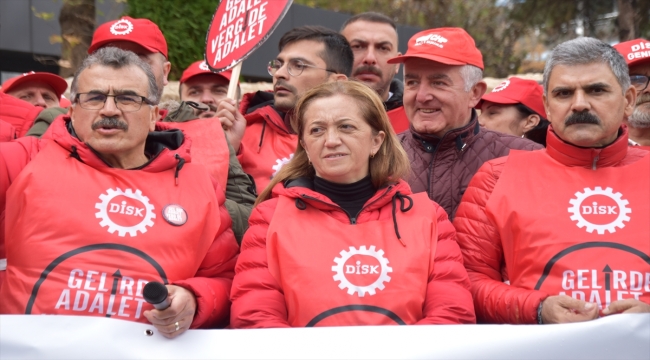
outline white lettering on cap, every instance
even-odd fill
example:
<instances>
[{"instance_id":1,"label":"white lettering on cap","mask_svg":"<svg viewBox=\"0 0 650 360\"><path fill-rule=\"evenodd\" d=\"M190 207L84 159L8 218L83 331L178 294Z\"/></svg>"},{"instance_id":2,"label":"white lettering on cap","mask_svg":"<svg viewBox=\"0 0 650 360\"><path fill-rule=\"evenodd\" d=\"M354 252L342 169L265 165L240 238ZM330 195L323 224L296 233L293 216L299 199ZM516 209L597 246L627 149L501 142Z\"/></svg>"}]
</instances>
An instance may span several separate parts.
<instances>
[{"instance_id":1,"label":"white lettering on cap","mask_svg":"<svg viewBox=\"0 0 650 360\"><path fill-rule=\"evenodd\" d=\"M417 38L415 43L414 46L419 46L427 44L428 45L432 45L437 46L441 48L443 48L443 44L449 41L445 38L437 34L429 34Z\"/></svg>"},{"instance_id":2,"label":"white lettering on cap","mask_svg":"<svg viewBox=\"0 0 650 360\"><path fill-rule=\"evenodd\" d=\"M132 32L133 28L133 25L129 20L125 19L121 19L113 24L110 28L110 32L115 35L126 35Z\"/></svg>"},{"instance_id":3,"label":"white lettering on cap","mask_svg":"<svg viewBox=\"0 0 650 360\"><path fill-rule=\"evenodd\" d=\"M204 71L209 71L209 68L205 61L204 61L199 64L199 69L203 70Z\"/></svg>"}]
</instances>

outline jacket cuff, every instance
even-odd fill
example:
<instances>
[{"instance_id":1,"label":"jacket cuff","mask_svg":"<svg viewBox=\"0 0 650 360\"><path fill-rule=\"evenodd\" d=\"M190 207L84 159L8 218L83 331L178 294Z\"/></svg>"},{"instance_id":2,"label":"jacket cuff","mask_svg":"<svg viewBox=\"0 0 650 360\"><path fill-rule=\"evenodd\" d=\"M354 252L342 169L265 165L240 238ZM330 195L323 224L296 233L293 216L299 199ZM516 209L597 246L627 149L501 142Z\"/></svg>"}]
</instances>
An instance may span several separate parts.
<instances>
[{"instance_id":1,"label":"jacket cuff","mask_svg":"<svg viewBox=\"0 0 650 360\"><path fill-rule=\"evenodd\" d=\"M201 278L191 278L183 280L177 281L170 284L185 288L194 294L196 301L196 309L193 320L189 329L195 329L215 325L219 326L222 321L218 320L229 318L229 294L225 293L221 294L216 293L209 279ZM227 303L225 307L220 305Z\"/></svg>"}]
</instances>

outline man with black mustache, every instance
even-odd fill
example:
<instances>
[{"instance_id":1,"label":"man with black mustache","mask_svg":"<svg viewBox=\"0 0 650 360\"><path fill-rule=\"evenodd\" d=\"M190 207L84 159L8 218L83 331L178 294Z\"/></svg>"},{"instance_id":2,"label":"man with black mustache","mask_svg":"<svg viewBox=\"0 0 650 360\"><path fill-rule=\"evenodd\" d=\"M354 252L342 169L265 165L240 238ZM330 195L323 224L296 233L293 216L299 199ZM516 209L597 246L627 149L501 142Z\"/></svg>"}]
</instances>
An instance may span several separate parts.
<instances>
[{"instance_id":1,"label":"man with black mustache","mask_svg":"<svg viewBox=\"0 0 650 360\"><path fill-rule=\"evenodd\" d=\"M395 23L386 15L374 12L366 12L350 17L342 26L340 32L348 40L354 54L354 62L352 74L352 78L364 83L376 91L382 99L396 134L408 129L408 118L392 116L397 112L390 111L402 107L403 85L401 81L393 78L399 70L399 64L389 64L387 60L401 54L398 50L398 36Z\"/></svg>"},{"instance_id":2,"label":"man with black mustache","mask_svg":"<svg viewBox=\"0 0 650 360\"><path fill-rule=\"evenodd\" d=\"M268 63L268 72L273 78L273 92L261 91L245 94L237 112L234 101L223 101L218 104L217 116L221 119L230 142L237 151L237 156L245 172L253 176L258 192L264 189L280 168L292 158L298 139L290 124L293 109L300 98L309 90L325 82L345 80L351 75L353 55L347 40L335 31L319 26L304 26L290 30L281 37L279 44L279 55Z\"/></svg>"},{"instance_id":3,"label":"man with black mustache","mask_svg":"<svg viewBox=\"0 0 650 360\"><path fill-rule=\"evenodd\" d=\"M622 43L613 46L624 56L629 68L629 73L632 85L637 89L637 96L635 111L627 118L626 122L629 128L629 142L631 146L641 146L650 151L650 86L648 86L650 79L650 41L640 38Z\"/></svg>"},{"instance_id":4,"label":"man with black mustache","mask_svg":"<svg viewBox=\"0 0 650 360\"><path fill-rule=\"evenodd\" d=\"M628 146L628 129L622 122L632 115L637 97L624 58L611 46L597 39L584 37L559 44L547 61L544 72L544 102L549 122L546 150L531 152L511 151L508 156L487 162L476 173L463 197L454 222L470 279L478 321L486 323L543 324L578 322L619 313L650 312L650 229L647 224L650 214L650 152Z\"/></svg>"},{"instance_id":5,"label":"man with black mustache","mask_svg":"<svg viewBox=\"0 0 650 360\"><path fill-rule=\"evenodd\" d=\"M203 166L192 162L192 144L179 129L167 130L158 119L160 94L155 76L150 66L133 53L112 47L98 50L86 58L74 77L71 87L72 104L67 115L54 122L49 130L50 138L25 137L3 145L0 149L0 198L2 205L0 243L0 314L44 314L112 317L153 325L164 337L173 338L190 328L224 327L228 323L230 286L239 247L231 229L231 219L225 206L224 192ZM164 283L169 293L170 306L162 311L144 301L142 287L151 280Z\"/></svg>"}]
</instances>

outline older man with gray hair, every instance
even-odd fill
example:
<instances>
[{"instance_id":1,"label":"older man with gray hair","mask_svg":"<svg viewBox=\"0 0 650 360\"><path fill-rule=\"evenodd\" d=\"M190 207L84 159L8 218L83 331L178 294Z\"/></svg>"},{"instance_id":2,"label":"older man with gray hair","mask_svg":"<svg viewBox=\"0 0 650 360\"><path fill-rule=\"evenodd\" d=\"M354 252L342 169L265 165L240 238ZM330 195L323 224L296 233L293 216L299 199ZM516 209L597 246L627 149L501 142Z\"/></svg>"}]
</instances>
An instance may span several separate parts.
<instances>
[{"instance_id":1,"label":"older man with gray hair","mask_svg":"<svg viewBox=\"0 0 650 360\"><path fill-rule=\"evenodd\" d=\"M626 63L622 56L608 44L594 38L580 38L557 45L546 64L544 75L544 103L550 124L546 150L533 152L512 151L508 157L492 160L483 165L471 182L463 198L454 223L472 285L472 290L478 321L487 323L544 324L578 322L619 313L650 312L650 228L648 224L650 213L650 153L628 146L628 132L622 121L634 111L636 92L631 84Z\"/></svg>"},{"instance_id":2,"label":"older man with gray hair","mask_svg":"<svg viewBox=\"0 0 650 360\"><path fill-rule=\"evenodd\" d=\"M223 192L204 167L191 163L190 143L180 130L158 131L158 114L159 88L150 67L132 52L109 47L97 51L88 57L75 75L71 89L72 106L69 115L51 125L51 139L25 138L0 146L0 197L5 238L0 238L1 257L6 260L6 277L0 289L0 314L53 314L109 317L152 324L166 337L175 337L190 328L225 326L229 320L229 296L238 247L233 234ZM154 280L166 285L170 305L165 309L155 309L143 299L144 285Z\"/></svg>"},{"instance_id":3,"label":"older man with gray hair","mask_svg":"<svg viewBox=\"0 0 650 360\"><path fill-rule=\"evenodd\" d=\"M529 140L480 128L474 108L486 90L486 84L482 81L483 71L482 55L469 34L460 28L441 28L422 31L411 38L405 55L390 59L388 63L404 63L404 84L403 109L410 123L410 129L398 136L411 161L413 172L408 182L414 192L426 191L429 197L443 207L452 220L462 196L473 175L485 161L507 155L510 149L535 150L543 147Z\"/></svg>"}]
</instances>

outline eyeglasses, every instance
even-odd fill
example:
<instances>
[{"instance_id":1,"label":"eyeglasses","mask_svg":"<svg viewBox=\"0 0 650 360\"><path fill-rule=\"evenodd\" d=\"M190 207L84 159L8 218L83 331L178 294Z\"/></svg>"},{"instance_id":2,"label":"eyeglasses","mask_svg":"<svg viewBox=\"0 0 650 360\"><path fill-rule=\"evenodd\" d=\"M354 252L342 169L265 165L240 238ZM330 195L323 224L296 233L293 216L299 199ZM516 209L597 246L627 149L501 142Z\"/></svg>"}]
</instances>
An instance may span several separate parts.
<instances>
[{"instance_id":1,"label":"eyeglasses","mask_svg":"<svg viewBox=\"0 0 650 360\"><path fill-rule=\"evenodd\" d=\"M643 75L630 75L631 84L635 87L638 92L642 91L646 89L650 81L650 77Z\"/></svg>"},{"instance_id":2,"label":"eyeglasses","mask_svg":"<svg viewBox=\"0 0 650 360\"><path fill-rule=\"evenodd\" d=\"M149 105L153 105L148 99L142 96L126 94L114 95L110 95L98 93L80 93L76 95L75 101L84 109L89 110L101 110L105 105L106 100L110 97L113 97L116 107L123 112L131 112L138 111L141 107L143 102Z\"/></svg>"},{"instance_id":3,"label":"eyeglasses","mask_svg":"<svg viewBox=\"0 0 650 360\"><path fill-rule=\"evenodd\" d=\"M329 69L323 68L318 67L313 65L307 64L300 60L293 59L288 61L287 66L287 70L290 75L296 77L302 74L303 70L308 67L327 71L328 72L337 73L337 71ZM268 73L272 76L283 66L283 62L279 60L275 59L270 61L267 67Z\"/></svg>"}]
</instances>

